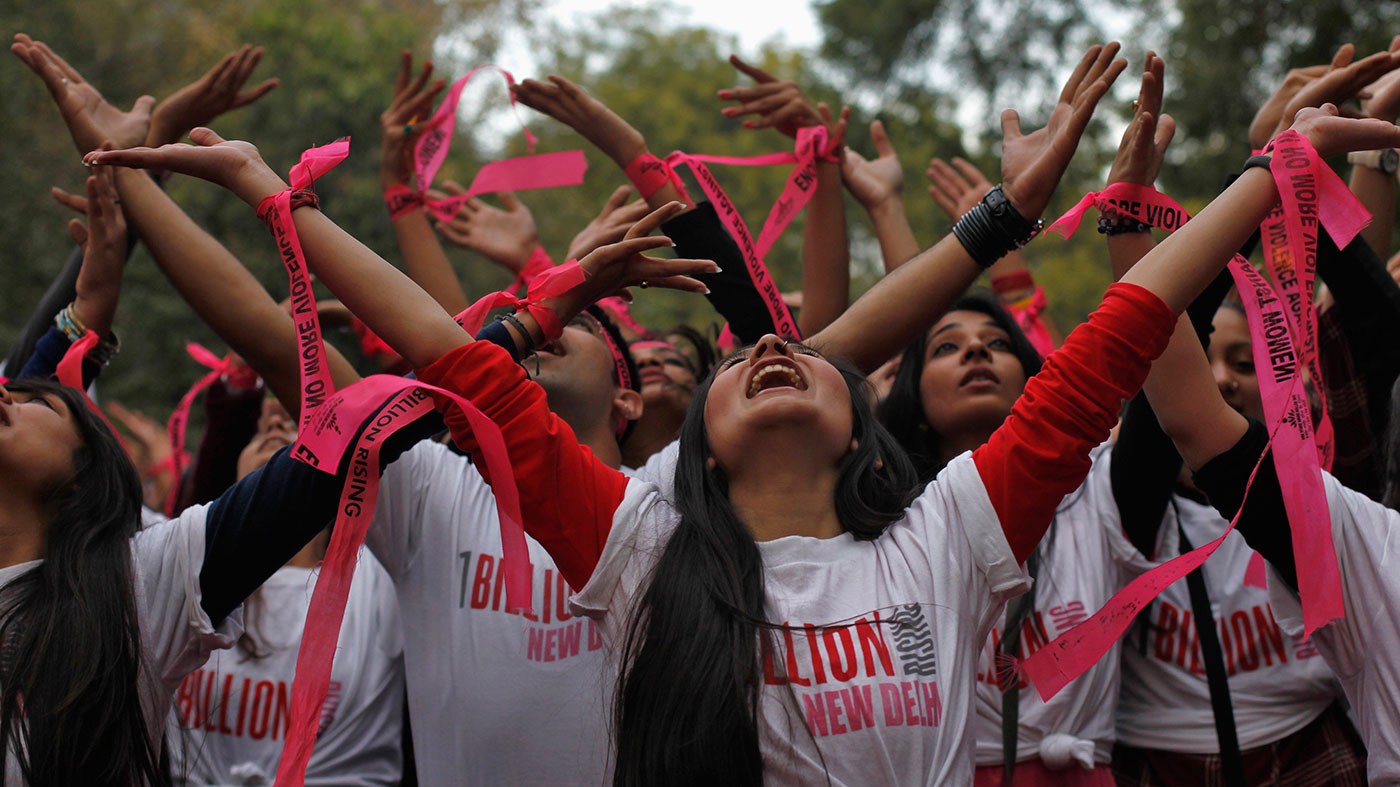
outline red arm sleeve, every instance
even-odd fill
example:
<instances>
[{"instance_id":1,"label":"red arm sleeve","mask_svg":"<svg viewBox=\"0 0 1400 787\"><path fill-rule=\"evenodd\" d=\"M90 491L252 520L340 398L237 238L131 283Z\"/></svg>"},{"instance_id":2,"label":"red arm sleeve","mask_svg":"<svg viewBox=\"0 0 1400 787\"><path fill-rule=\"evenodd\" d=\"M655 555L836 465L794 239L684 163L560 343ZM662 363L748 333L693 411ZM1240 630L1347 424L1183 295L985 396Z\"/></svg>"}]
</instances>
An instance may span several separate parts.
<instances>
[{"instance_id":1,"label":"red arm sleeve","mask_svg":"<svg viewBox=\"0 0 1400 787\"><path fill-rule=\"evenodd\" d=\"M627 477L598 460L589 449L580 445L571 429L547 408L545 394L499 346L484 341L468 343L416 372L420 380L454 392L470 400L501 428L515 475L525 530L547 550L572 588L583 588L596 566L611 528L612 518L625 493ZM454 406L440 406L457 446L473 454L479 448L463 414ZM489 477L487 468L480 462L475 465L490 484L501 482Z\"/></svg>"},{"instance_id":2,"label":"red arm sleeve","mask_svg":"<svg viewBox=\"0 0 1400 787\"><path fill-rule=\"evenodd\" d=\"M1133 284L1113 284L1090 320L1073 331L1062 347L1047 357L1041 372L1029 380L1004 424L972 456L1018 562L1027 559L1042 538L1061 499L1082 484L1090 467L1089 452L1109 436L1123 401L1141 388L1153 360L1163 352L1176 324L1176 315L1153 292Z\"/></svg>"}]
</instances>

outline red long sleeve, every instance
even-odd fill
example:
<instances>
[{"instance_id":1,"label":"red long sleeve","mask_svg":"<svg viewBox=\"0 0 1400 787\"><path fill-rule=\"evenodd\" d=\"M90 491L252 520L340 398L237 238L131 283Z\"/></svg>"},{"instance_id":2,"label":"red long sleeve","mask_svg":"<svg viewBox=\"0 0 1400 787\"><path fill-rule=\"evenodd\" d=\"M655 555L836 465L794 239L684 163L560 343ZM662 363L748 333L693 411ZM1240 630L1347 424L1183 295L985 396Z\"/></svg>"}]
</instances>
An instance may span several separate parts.
<instances>
[{"instance_id":1,"label":"red long sleeve","mask_svg":"<svg viewBox=\"0 0 1400 787\"><path fill-rule=\"evenodd\" d=\"M972 456L1017 560L1027 559L1042 538L1060 501L1082 483L1090 467L1089 452L1109 436L1123 401L1140 390L1153 360L1163 352L1176 324L1176 315L1152 292L1136 285L1118 283L1111 286L1090 320L1073 331L1062 347L1047 357L1040 373L1028 381L1006 421Z\"/></svg>"},{"instance_id":2,"label":"red long sleeve","mask_svg":"<svg viewBox=\"0 0 1400 787\"><path fill-rule=\"evenodd\" d=\"M625 495L627 477L602 463L588 448L580 445L570 427L548 409L544 391L527 377L506 351L489 341L466 344L416 372L420 380L454 392L470 400L501 428L515 475L525 531L547 550L572 588L583 588L600 558L616 510ZM450 405L442 411L457 446L471 453L479 448L462 412ZM483 462L475 465L489 483L495 484Z\"/></svg>"}]
</instances>

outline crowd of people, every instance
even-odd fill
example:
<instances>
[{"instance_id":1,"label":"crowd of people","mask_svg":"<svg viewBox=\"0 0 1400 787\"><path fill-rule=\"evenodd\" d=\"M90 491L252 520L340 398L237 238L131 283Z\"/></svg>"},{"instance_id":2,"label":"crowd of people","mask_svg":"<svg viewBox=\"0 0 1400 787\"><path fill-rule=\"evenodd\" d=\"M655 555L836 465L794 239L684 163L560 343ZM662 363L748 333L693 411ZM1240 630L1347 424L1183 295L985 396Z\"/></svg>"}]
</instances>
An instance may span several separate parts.
<instances>
[{"instance_id":1,"label":"crowd of people","mask_svg":"<svg viewBox=\"0 0 1400 787\"><path fill-rule=\"evenodd\" d=\"M1400 44L1363 58L1344 45L1331 63L1293 71L1260 111L1218 196L1192 219L1153 186L1176 129L1164 106L1165 61L1147 52L1137 100L1102 192L1089 195L1115 281L1087 322L1063 333L1051 320L1026 250L1099 102L1128 66L1115 42L1087 49L1043 127L1028 134L1006 109L997 186L964 158L929 162L929 193L955 228L921 250L903 208L904 173L883 125L870 123L871 160L850 149L850 113L811 103L798 85L741 61L716 110L770 136L792 178L757 241L700 159L655 156L638 130L578 85L558 75L511 84L511 99L569 127L616 165L619 188L556 265L516 190L568 179L562 163L498 162L494 203L435 174L451 138L457 91L405 52L383 116L380 176L398 250L370 249L321 211L313 182L347 154L341 143L310 150L284 180L253 147L205 127L278 85L247 86L263 52L245 45L169 98L120 111L56 51L20 33L11 50L46 85L88 171L85 195L54 194L82 215L69 226L78 248L20 333L0 376L0 722L5 784L658 784L1293 785L1400 784L1400 578L1388 535L1400 522L1400 255L1391 257L1400 109ZM99 399L101 371L141 335L113 335L124 266L140 242L180 296L229 347L164 424ZM163 189L172 176L213 181L258 213L288 273L289 293L270 293ZM640 325L628 305L654 286L709 299L715 325ZM852 301L846 193L869 214L886 275ZM475 300L455 273L443 242L470 250L516 275L511 290ZM782 295L762 259L795 210L802 210L801 289ZM349 327L379 373L363 379L321 331ZM206 423L196 449L184 454L185 423L197 401ZM1346 184L1323 159L1347 155ZM314 300L310 275L337 300Z\"/></svg>"}]
</instances>

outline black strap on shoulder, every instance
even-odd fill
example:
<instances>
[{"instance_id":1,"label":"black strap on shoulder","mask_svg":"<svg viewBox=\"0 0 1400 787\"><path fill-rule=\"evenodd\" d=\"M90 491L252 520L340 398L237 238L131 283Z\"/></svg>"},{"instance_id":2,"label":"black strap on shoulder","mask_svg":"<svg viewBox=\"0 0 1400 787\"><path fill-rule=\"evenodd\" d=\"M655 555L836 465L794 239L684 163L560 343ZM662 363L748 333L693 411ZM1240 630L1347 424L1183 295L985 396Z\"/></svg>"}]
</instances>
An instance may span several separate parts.
<instances>
[{"instance_id":1,"label":"black strap on shoulder","mask_svg":"<svg viewBox=\"0 0 1400 787\"><path fill-rule=\"evenodd\" d=\"M1206 586L1202 567L1187 574L1187 584L1203 662L1205 667L1220 754L1223 784L1245 784L1243 764L1229 690L1228 676ZM1177 515L1181 554L1188 552L1193 548Z\"/></svg>"},{"instance_id":2,"label":"black strap on shoulder","mask_svg":"<svg viewBox=\"0 0 1400 787\"><path fill-rule=\"evenodd\" d=\"M1006 607L1005 625L1001 642L1001 652L1007 656L1008 660L1018 658L1019 644L1023 622L1033 614L1036 589L1034 584L1039 568L1039 548L1027 559L1026 568L1033 584L1029 591L1008 601ZM1002 785L1011 785L1017 759L1019 718L1019 677L1013 672L1008 679L1010 686L1003 686L1002 713L1002 731L1004 775ZM994 656L993 670L1001 681L1001 666Z\"/></svg>"}]
</instances>

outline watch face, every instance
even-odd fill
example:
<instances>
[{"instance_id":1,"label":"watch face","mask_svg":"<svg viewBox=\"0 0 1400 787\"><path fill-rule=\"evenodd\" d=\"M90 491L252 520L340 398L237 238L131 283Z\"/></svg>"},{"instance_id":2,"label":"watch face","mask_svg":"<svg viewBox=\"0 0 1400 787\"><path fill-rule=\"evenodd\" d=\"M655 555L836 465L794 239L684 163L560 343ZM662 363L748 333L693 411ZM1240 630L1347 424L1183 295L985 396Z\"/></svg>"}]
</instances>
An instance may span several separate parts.
<instances>
[{"instance_id":1,"label":"watch face","mask_svg":"<svg viewBox=\"0 0 1400 787\"><path fill-rule=\"evenodd\" d=\"M1400 167L1400 152L1393 148L1381 152L1379 159L1379 169L1386 174L1395 174Z\"/></svg>"}]
</instances>

